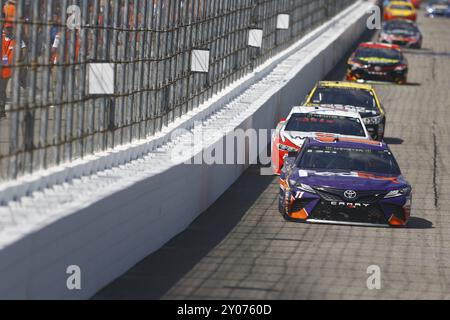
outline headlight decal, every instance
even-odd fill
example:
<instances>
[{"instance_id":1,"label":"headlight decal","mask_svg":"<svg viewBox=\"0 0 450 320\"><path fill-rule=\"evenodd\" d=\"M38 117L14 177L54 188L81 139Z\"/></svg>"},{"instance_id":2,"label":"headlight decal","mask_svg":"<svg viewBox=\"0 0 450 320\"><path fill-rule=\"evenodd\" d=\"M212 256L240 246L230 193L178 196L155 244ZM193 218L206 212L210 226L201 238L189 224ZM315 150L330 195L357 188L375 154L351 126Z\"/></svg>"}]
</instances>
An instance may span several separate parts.
<instances>
[{"instance_id":1,"label":"headlight decal","mask_svg":"<svg viewBox=\"0 0 450 320\"><path fill-rule=\"evenodd\" d=\"M411 188L407 187L408 188L405 188L397 190L393 190L388 193L385 197L385 199L394 198L404 196L409 196L411 192Z\"/></svg>"},{"instance_id":2,"label":"headlight decal","mask_svg":"<svg viewBox=\"0 0 450 320\"><path fill-rule=\"evenodd\" d=\"M293 147L290 147L280 143L279 145L278 143L278 149L282 151L291 152L298 152L298 149Z\"/></svg>"},{"instance_id":3,"label":"headlight decal","mask_svg":"<svg viewBox=\"0 0 450 320\"><path fill-rule=\"evenodd\" d=\"M316 192L311 186L301 183L297 182L295 186L299 189L306 192L315 194Z\"/></svg>"},{"instance_id":4,"label":"headlight decal","mask_svg":"<svg viewBox=\"0 0 450 320\"><path fill-rule=\"evenodd\" d=\"M376 117L364 118L363 120L365 125L377 125L382 123L383 122L383 118L382 116L378 116Z\"/></svg>"},{"instance_id":5,"label":"headlight decal","mask_svg":"<svg viewBox=\"0 0 450 320\"><path fill-rule=\"evenodd\" d=\"M401 65L397 66L394 70L397 71L403 71L407 69L407 65Z\"/></svg>"}]
</instances>

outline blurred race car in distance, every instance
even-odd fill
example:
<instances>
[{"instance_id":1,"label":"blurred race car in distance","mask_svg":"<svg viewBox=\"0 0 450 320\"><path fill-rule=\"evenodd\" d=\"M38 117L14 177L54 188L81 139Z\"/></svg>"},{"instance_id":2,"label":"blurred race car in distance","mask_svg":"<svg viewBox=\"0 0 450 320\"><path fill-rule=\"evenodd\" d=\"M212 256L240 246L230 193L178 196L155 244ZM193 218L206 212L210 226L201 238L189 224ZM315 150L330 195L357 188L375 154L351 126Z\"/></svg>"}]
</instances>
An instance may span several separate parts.
<instances>
[{"instance_id":1,"label":"blurred race car in distance","mask_svg":"<svg viewBox=\"0 0 450 320\"><path fill-rule=\"evenodd\" d=\"M366 42L368 43L361 43L357 49L352 55L348 61L348 66L347 81L371 81L394 82L398 84L407 84L408 68L408 62L404 55L400 46L388 44Z\"/></svg>"},{"instance_id":2,"label":"blurred race car in distance","mask_svg":"<svg viewBox=\"0 0 450 320\"><path fill-rule=\"evenodd\" d=\"M387 21L395 19L406 19L414 21L418 20L417 19L417 12L413 4L407 1L391 1L384 9L384 20Z\"/></svg>"},{"instance_id":3,"label":"blurred race car in distance","mask_svg":"<svg viewBox=\"0 0 450 320\"><path fill-rule=\"evenodd\" d=\"M450 17L450 1L448 0L431 0L427 3L426 8L426 14L427 16L432 18L437 17Z\"/></svg>"},{"instance_id":4,"label":"blurred race car in distance","mask_svg":"<svg viewBox=\"0 0 450 320\"><path fill-rule=\"evenodd\" d=\"M323 81L318 83L307 97L304 103L307 106L318 106L332 108L343 108L347 110L359 112L368 131L372 138L376 140L384 140L386 121L386 117L384 109L377 96L374 87L370 85L350 82L343 82Z\"/></svg>"},{"instance_id":5,"label":"blurred race car in distance","mask_svg":"<svg viewBox=\"0 0 450 320\"><path fill-rule=\"evenodd\" d=\"M422 1L420 0L410 0L410 1L414 6L417 10L418 9L421 7Z\"/></svg>"},{"instance_id":6,"label":"blurred race car in distance","mask_svg":"<svg viewBox=\"0 0 450 320\"><path fill-rule=\"evenodd\" d=\"M397 20L391 20L383 23L382 31L380 32L379 41L385 43L394 44L411 48L422 49L423 36L419 28L416 23L408 20L399 19Z\"/></svg>"},{"instance_id":7,"label":"blurred race car in distance","mask_svg":"<svg viewBox=\"0 0 450 320\"><path fill-rule=\"evenodd\" d=\"M316 107L294 107L286 120L282 119L278 125L272 139L272 167L275 174L280 174L285 158L289 152L299 152L306 138L309 137L327 136L332 137L343 137L370 140L371 138L367 130L359 113L355 111L351 111Z\"/></svg>"},{"instance_id":8,"label":"blurred race car in distance","mask_svg":"<svg viewBox=\"0 0 450 320\"><path fill-rule=\"evenodd\" d=\"M290 154L286 159L280 177L279 211L287 221L359 225L368 225L402 227L407 225L411 213L412 187L403 177L399 167L392 153L386 144L374 141L338 139L317 139L307 138L300 154Z\"/></svg>"}]
</instances>

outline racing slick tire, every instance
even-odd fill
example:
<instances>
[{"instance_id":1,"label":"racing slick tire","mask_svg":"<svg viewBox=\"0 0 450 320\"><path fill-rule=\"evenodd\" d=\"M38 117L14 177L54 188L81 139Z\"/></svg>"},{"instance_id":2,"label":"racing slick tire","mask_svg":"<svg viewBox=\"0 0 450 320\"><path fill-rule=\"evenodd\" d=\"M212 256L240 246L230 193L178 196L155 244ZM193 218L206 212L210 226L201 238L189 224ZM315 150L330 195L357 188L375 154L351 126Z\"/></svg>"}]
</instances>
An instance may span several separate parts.
<instances>
[{"instance_id":1,"label":"racing slick tire","mask_svg":"<svg viewBox=\"0 0 450 320\"><path fill-rule=\"evenodd\" d=\"M290 201L291 195L292 195L290 191L286 191L285 194L283 201L283 207L280 211L285 221L290 222L295 222L297 223L302 222L304 221L300 221L291 217L288 213L290 205Z\"/></svg>"},{"instance_id":2,"label":"racing slick tire","mask_svg":"<svg viewBox=\"0 0 450 320\"><path fill-rule=\"evenodd\" d=\"M386 118L382 124L384 128L383 133L377 137L378 139L376 140L383 142L384 142L386 130Z\"/></svg>"},{"instance_id":3,"label":"racing slick tire","mask_svg":"<svg viewBox=\"0 0 450 320\"><path fill-rule=\"evenodd\" d=\"M293 220L288 214L289 207L289 203L291 196L291 192L289 191L285 191L284 194L284 196L280 204L279 209L280 212L283 217L286 221L293 221Z\"/></svg>"},{"instance_id":4,"label":"racing slick tire","mask_svg":"<svg viewBox=\"0 0 450 320\"><path fill-rule=\"evenodd\" d=\"M395 81L396 84L401 85L406 85L408 82L406 77L398 79Z\"/></svg>"}]
</instances>

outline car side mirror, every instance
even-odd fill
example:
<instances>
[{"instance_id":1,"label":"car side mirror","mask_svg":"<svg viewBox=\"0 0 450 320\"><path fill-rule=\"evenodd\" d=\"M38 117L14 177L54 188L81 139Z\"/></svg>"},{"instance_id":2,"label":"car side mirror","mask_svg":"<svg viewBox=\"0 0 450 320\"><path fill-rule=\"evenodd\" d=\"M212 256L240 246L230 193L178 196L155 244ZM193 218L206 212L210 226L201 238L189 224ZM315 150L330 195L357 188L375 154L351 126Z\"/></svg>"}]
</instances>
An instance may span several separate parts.
<instances>
[{"instance_id":1,"label":"car side mirror","mask_svg":"<svg viewBox=\"0 0 450 320\"><path fill-rule=\"evenodd\" d=\"M307 94L304 98L302 104L302 106L305 106L307 104L311 94L311 92Z\"/></svg>"},{"instance_id":2,"label":"car side mirror","mask_svg":"<svg viewBox=\"0 0 450 320\"><path fill-rule=\"evenodd\" d=\"M288 120L285 118L281 118L279 122L282 123L284 123Z\"/></svg>"}]
</instances>

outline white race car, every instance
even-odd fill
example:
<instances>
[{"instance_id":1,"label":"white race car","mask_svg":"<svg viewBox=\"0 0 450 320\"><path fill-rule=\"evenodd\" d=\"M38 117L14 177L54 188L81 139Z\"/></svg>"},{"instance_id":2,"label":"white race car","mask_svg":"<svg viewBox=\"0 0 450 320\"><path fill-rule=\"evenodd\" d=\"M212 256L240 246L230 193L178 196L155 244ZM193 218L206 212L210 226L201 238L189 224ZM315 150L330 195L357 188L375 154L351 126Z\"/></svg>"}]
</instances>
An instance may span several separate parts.
<instances>
[{"instance_id":1,"label":"white race car","mask_svg":"<svg viewBox=\"0 0 450 320\"><path fill-rule=\"evenodd\" d=\"M316 107L294 107L289 115L287 119L281 119L272 138L272 167L275 174L279 175L284 164L285 157L290 153L299 152L306 138L317 137L324 138L328 137L333 138L343 138L371 140L370 136L359 113L355 111L350 111L345 109Z\"/></svg>"}]
</instances>

